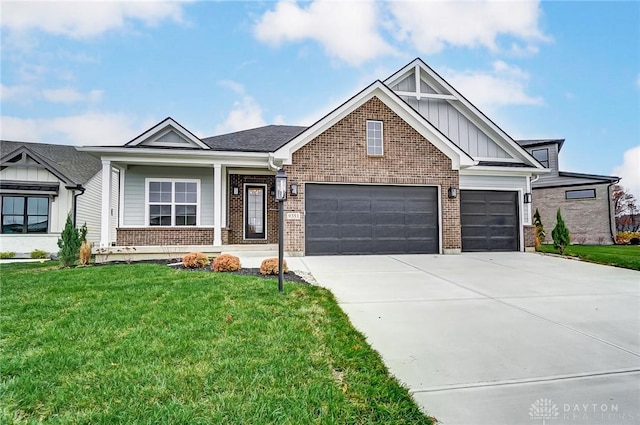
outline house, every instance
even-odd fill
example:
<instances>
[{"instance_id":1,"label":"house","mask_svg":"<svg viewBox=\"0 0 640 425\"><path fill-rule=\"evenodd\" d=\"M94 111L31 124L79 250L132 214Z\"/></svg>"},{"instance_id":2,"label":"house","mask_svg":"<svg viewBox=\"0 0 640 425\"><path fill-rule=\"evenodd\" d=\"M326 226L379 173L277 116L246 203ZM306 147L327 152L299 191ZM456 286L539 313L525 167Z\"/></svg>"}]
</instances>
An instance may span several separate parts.
<instances>
[{"instance_id":1,"label":"house","mask_svg":"<svg viewBox=\"0 0 640 425\"><path fill-rule=\"evenodd\" d=\"M99 243L100 233L100 207L100 192L102 188L100 172L102 168L100 160L86 153L77 151L73 146L7 141L0 141L0 174L1 216L0 251L14 252L18 256L24 256L37 249L50 253L57 253L59 249L57 243L66 221L67 216L70 212L77 226L87 223L88 228L87 239Z\"/></svg>"},{"instance_id":2,"label":"house","mask_svg":"<svg viewBox=\"0 0 640 425\"><path fill-rule=\"evenodd\" d=\"M611 244L615 242L615 218L612 198L611 187L620 181L619 177L567 172L559 170L558 161L558 155L564 143L564 139L545 139L541 140L521 140L517 142L536 158L544 166L551 172L532 181L533 211L538 210L541 216L541 220L549 235L556 223L556 213L559 208L564 221L570 232L573 243L585 244Z\"/></svg>"},{"instance_id":3,"label":"house","mask_svg":"<svg viewBox=\"0 0 640 425\"><path fill-rule=\"evenodd\" d=\"M291 191L285 204L285 249L289 255L370 254L395 253L458 253L462 251L522 251L533 246L532 207L528 202L532 178L548 172L539 162L420 59L416 59L383 81L377 80L309 127L269 126L207 138L199 138L172 118L167 118L122 146L86 146L78 149L99 159L102 165L101 220L100 246L131 246L151 252L190 250L221 251L240 246L273 249L278 233L277 206L274 196L275 172L281 168L286 172ZM112 221L110 214L117 196L117 222Z\"/></svg>"}]
</instances>

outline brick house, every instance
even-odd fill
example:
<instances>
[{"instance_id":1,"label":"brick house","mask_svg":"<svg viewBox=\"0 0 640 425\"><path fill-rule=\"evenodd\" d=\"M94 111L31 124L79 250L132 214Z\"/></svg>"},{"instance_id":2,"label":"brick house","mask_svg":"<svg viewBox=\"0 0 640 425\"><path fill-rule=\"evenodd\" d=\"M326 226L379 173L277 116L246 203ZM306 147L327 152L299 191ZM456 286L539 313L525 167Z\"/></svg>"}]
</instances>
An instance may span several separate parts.
<instances>
[{"instance_id":1,"label":"brick house","mask_svg":"<svg viewBox=\"0 0 640 425\"><path fill-rule=\"evenodd\" d=\"M286 202L285 249L290 255L370 254L385 253L458 253L462 251L522 251L532 246L531 179L549 171L420 59L416 59L383 81L377 80L309 127L269 126L201 139L169 117L122 146L83 147L78 149L102 160L101 246L134 246L148 249L181 251L197 249L205 252L230 250L241 245L270 249L277 243L278 227L274 191L276 170L283 169L288 177L289 195ZM116 229L109 218L114 195L118 198ZM119 173L117 181L112 179L114 169Z\"/></svg>"},{"instance_id":2,"label":"brick house","mask_svg":"<svg viewBox=\"0 0 640 425\"><path fill-rule=\"evenodd\" d=\"M543 224L549 235L556 223L556 213L560 208L563 219L571 234L572 243L585 244L615 244L615 217L612 199L611 187L620 181L619 177L559 171L558 156L565 139L542 139L540 140L521 140L517 142L533 155L544 166L551 171L532 181L532 190L533 198L532 211L538 209ZM550 236L547 241L551 240Z\"/></svg>"}]
</instances>

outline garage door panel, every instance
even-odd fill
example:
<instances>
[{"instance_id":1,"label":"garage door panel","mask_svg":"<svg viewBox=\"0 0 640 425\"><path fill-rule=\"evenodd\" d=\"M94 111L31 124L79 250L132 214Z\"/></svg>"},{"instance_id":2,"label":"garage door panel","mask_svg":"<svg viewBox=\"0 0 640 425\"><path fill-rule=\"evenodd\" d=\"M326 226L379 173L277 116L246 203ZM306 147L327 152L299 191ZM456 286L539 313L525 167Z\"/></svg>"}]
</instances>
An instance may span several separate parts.
<instances>
[{"instance_id":1,"label":"garage door panel","mask_svg":"<svg viewBox=\"0 0 640 425\"><path fill-rule=\"evenodd\" d=\"M435 253L439 252L438 241L438 191L436 187L409 186L343 185L306 184L305 189L305 214L306 244L306 255L349 254L420 253ZM326 242L334 238L336 243L333 247ZM333 214L329 213L327 205L331 205ZM322 208L322 216L317 208ZM334 247L334 252L327 252Z\"/></svg>"},{"instance_id":2,"label":"garage door panel","mask_svg":"<svg viewBox=\"0 0 640 425\"><path fill-rule=\"evenodd\" d=\"M482 191L464 190L460 192L461 200L462 251L517 251L519 244L519 227L518 202L517 191Z\"/></svg>"}]
</instances>

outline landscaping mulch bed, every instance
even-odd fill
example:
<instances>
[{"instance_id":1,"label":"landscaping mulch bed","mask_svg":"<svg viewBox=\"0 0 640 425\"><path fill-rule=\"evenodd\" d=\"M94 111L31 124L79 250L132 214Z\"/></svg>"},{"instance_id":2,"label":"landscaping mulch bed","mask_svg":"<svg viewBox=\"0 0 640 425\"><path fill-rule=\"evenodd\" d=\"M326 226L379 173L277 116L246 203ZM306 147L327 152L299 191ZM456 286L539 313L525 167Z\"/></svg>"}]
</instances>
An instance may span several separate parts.
<instances>
[{"instance_id":1,"label":"landscaping mulch bed","mask_svg":"<svg viewBox=\"0 0 640 425\"><path fill-rule=\"evenodd\" d=\"M229 274L249 276L258 277L266 279L278 279L278 275L262 275L259 268L243 268L234 272L224 272ZM304 277L297 274L293 271L284 274L284 281L288 282L306 284L310 284ZM169 264L169 266L177 270L181 270L193 272L200 272L219 273L211 271L210 267L200 268L186 268L180 263L176 264Z\"/></svg>"}]
</instances>

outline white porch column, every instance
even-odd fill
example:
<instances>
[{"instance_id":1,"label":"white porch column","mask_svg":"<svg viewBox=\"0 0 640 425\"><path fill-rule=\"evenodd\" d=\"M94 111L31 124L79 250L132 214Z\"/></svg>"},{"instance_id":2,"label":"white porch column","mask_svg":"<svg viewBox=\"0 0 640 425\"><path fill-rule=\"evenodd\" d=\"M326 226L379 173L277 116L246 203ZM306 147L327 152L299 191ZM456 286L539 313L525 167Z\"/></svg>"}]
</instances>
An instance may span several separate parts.
<instances>
[{"instance_id":1,"label":"white porch column","mask_svg":"<svg viewBox=\"0 0 640 425\"><path fill-rule=\"evenodd\" d=\"M101 209L101 228L100 247L105 247L109 246L110 229L111 197L112 172L111 161L106 160L102 160L102 186Z\"/></svg>"},{"instance_id":2,"label":"white porch column","mask_svg":"<svg viewBox=\"0 0 640 425\"><path fill-rule=\"evenodd\" d=\"M214 246L222 246L222 239L221 235L222 229L222 169L221 164L214 164Z\"/></svg>"}]
</instances>

